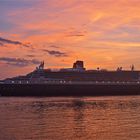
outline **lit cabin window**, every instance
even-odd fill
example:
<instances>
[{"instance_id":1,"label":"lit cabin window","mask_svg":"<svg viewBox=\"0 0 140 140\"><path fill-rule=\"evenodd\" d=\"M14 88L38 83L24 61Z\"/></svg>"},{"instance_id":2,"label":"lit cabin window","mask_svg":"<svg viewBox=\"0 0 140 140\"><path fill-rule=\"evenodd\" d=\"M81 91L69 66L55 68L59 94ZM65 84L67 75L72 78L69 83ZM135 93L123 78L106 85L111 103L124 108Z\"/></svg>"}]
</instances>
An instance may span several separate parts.
<instances>
[{"instance_id":1,"label":"lit cabin window","mask_svg":"<svg viewBox=\"0 0 140 140\"><path fill-rule=\"evenodd\" d=\"M21 81L18 82L21 84Z\"/></svg>"},{"instance_id":2,"label":"lit cabin window","mask_svg":"<svg viewBox=\"0 0 140 140\"><path fill-rule=\"evenodd\" d=\"M14 83L14 81L11 82Z\"/></svg>"}]
</instances>

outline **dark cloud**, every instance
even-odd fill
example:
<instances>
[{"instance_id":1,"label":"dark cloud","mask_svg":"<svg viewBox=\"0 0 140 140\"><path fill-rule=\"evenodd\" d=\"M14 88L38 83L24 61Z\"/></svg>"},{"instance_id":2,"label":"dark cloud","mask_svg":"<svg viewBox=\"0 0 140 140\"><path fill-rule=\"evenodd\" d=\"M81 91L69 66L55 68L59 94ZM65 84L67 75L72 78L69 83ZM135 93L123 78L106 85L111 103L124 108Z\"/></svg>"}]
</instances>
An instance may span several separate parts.
<instances>
[{"instance_id":1,"label":"dark cloud","mask_svg":"<svg viewBox=\"0 0 140 140\"><path fill-rule=\"evenodd\" d=\"M70 37L76 36L78 37L82 36L86 36L83 34L70 34L65 36Z\"/></svg>"},{"instance_id":2,"label":"dark cloud","mask_svg":"<svg viewBox=\"0 0 140 140\"><path fill-rule=\"evenodd\" d=\"M19 67L23 67L31 65L35 65L40 64L40 61L35 59L29 60L30 59L18 58L4 57L0 57L0 61L6 62L6 64L17 66Z\"/></svg>"},{"instance_id":3,"label":"dark cloud","mask_svg":"<svg viewBox=\"0 0 140 140\"><path fill-rule=\"evenodd\" d=\"M25 55L28 57L35 57L35 55L27 54L29 55Z\"/></svg>"},{"instance_id":4,"label":"dark cloud","mask_svg":"<svg viewBox=\"0 0 140 140\"><path fill-rule=\"evenodd\" d=\"M47 52L48 54L56 57L67 57L69 55L67 53L54 50L48 50L44 49L43 51Z\"/></svg>"},{"instance_id":5,"label":"dark cloud","mask_svg":"<svg viewBox=\"0 0 140 140\"><path fill-rule=\"evenodd\" d=\"M88 32L84 31L78 31L74 30L66 33L66 37L77 37L86 36L84 35Z\"/></svg>"},{"instance_id":6,"label":"dark cloud","mask_svg":"<svg viewBox=\"0 0 140 140\"><path fill-rule=\"evenodd\" d=\"M19 41L15 41L7 39L0 37L0 43L4 43L11 44L18 45L26 47L31 47L31 44L29 43L25 44Z\"/></svg>"},{"instance_id":7,"label":"dark cloud","mask_svg":"<svg viewBox=\"0 0 140 140\"><path fill-rule=\"evenodd\" d=\"M0 46L3 47L4 45L4 44L0 42Z\"/></svg>"}]
</instances>

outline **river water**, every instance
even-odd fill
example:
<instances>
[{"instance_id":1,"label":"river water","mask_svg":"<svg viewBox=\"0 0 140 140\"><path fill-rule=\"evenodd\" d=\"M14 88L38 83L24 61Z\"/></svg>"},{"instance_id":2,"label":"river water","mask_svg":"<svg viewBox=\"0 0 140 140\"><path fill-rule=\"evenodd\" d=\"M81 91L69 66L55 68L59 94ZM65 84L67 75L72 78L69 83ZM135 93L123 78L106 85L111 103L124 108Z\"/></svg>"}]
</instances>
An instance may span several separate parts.
<instances>
[{"instance_id":1,"label":"river water","mask_svg":"<svg viewBox=\"0 0 140 140\"><path fill-rule=\"evenodd\" d=\"M111 97L106 97L52 97L45 97L40 98L28 97L0 97L0 140L140 140L140 96L119 96Z\"/></svg>"}]
</instances>

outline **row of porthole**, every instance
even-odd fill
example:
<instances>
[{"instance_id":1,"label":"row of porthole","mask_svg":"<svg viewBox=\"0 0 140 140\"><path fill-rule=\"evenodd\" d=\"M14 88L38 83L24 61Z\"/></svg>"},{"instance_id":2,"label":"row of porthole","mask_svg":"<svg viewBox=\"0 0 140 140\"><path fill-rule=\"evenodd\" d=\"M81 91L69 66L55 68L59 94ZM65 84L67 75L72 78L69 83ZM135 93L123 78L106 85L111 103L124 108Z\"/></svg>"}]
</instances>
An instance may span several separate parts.
<instances>
[{"instance_id":1,"label":"row of porthole","mask_svg":"<svg viewBox=\"0 0 140 140\"><path fill-rule=\"evenodd\" d=\"M11 81L11 83L21 83L19 84L24 83L25 83L25 81L24 82L20 81ZM28 82L29 84L29 81L26 81L27 84Z\"/></svg>"},{"instance_id":2,"label":"row of porthole","mask_svg":"<svg viewBox=\"0 0 140 140\"><path fill-rule=\"evenodd\" d=\"M41 81L29 81L31 82L27 81L12 81L10 82L14 84L15 83L23 84L21 83L39 83ZM47 82L56 82L65 83L67 81L43 81L44 83ZM70 81L69 80L69 82L70 82Z\"/></svg>"},{"instance_id":3,"label":"row of porthole","mask_svg":"<svg viewBox=\"0 0 140 140\"><path fill-rule=\"evenodd\" d=\"M119 81L95 81L95 83L122 83L126 84L127 82L127 84L132 83L138 83L139 85L140 81L135 82L131 82ZM43 81L46 82L54 82L67 83L71 83L73 81L66 81L68 82L64 81ZM24 82L20 81L16 82L18 81L14 82L16 81L11 81L11 83L17 83L22 84L20 83L25 83L25 80ZM26 81L27 85L29 82L30 81ZM30 82L33 83L39 83L37 82L33 81L35 82ZM94 81L91 81L91 83L94 83ZM77 82L76 80L75 82ZM87 81L87 83L88 83L88 82Z\"/></svg>"},{"instance_id":4,"label":"row of porthole","mask_svg":"<svg viewBox=\"0 0 140 140\"><path fill-rule=\"evenodd\" d=\"M140 81L135 82L131 82L121 81L96 81L96 83L122 83L127 84L125 83L129 84L134 83L138 83L139 85Z\"/></svg>"}]
</instances>

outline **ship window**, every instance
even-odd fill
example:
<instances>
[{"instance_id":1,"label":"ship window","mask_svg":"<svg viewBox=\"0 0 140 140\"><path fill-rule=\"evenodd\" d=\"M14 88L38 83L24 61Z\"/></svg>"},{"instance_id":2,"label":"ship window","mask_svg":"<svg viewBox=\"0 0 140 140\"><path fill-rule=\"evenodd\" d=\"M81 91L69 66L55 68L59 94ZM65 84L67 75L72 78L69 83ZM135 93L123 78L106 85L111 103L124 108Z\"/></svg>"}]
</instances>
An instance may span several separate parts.
<instances>
[{"instance_id":1,"label":"ship window","mask_svg":"<svg viewBox=\"0 0 140 140\"><path fill-rule=\"evenodd\" d=\"M14 83L14 81L11 82Z\"/></svg>"}]
</instances>

